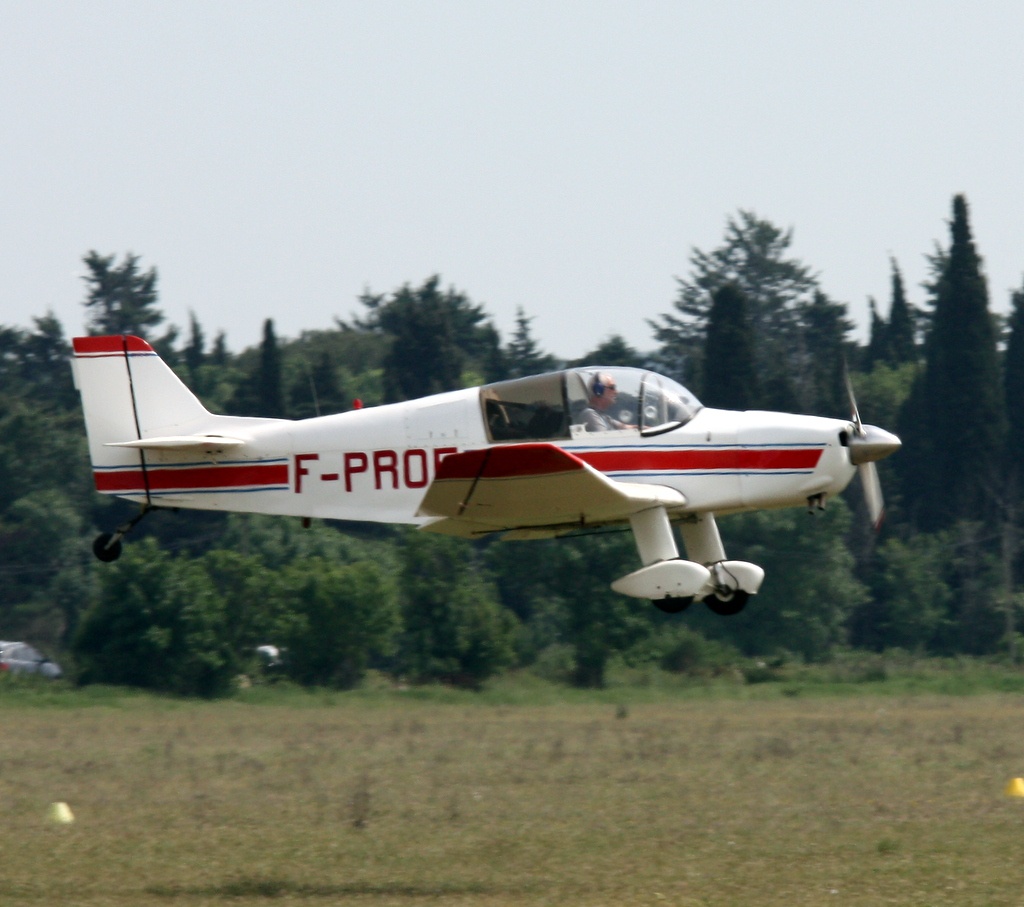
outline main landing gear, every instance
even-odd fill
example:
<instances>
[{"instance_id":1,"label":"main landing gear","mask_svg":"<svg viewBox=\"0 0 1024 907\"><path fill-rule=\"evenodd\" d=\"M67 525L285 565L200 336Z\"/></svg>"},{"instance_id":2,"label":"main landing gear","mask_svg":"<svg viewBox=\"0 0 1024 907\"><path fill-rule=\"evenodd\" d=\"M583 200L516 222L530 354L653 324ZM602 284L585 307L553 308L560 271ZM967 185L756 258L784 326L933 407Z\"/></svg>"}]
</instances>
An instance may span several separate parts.
<instances>
[{"instance_id":1,"label":"main landing gear","mask_svg":"<svg viewBox=\"0 0 1024 907\"><path fill-rule=\"evenodd\" d=\"M154 507L147 502L142 505L140 511L136 516L122 524L112 533L102 533L93 541L93 552L100 561L107 562L117 561L122 552L122 545L121 541Z\"/></svg>"},{"instance_id":2,"label":"main landing gear","mask_svg":"<svg viewBox=\"0 0 1024 907\"><path fill-rule=\"evenodd\" d=\"M695 601L703 601L713 613L723 616L736 615L743 610L752 594L757 594L765 573L758 565L740 561L727 560L713 515L709 513L697 514L679 525L687 556L680 557L668 513L664 507L655 507L632 516L630 521L643 567L612 583L613 590L623 594L650 599L662 612L674 614L683 612Z\"/></svg>"}]
</instances>

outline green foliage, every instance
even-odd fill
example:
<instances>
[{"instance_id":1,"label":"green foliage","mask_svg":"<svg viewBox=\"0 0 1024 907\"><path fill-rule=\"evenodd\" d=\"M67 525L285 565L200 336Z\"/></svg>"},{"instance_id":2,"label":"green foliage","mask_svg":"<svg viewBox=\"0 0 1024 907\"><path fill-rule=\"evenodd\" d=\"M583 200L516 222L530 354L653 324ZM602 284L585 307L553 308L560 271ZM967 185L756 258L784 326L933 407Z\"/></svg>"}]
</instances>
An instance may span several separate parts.
<instances>
[{"instance_id":1,"label":"green foliage","mask_svg":"<svg viewBox=\"0 0 1024 907\"><path fill-rule=\"evenodd\" d=\"M521 654L523 661L539 658L561 664L566 652L571 654L572 669L567 676L576 686L599 688L605 684L608 665L614 655L630 649L651 635L653 606L614 593L608 584L638 567L635 545L629 532L608 532L573 538L495 543L488 551L488 561L495 573L504 603L522 619Z\"/></svg>"},{"instance_id":2,"label":"green foliage","mask_svg":"<svg viewBox=\"0 0 1024 907\"><path fill-rule=\"evenodd\" d=\"M711 252L694 249L690 257L691 276L678 280L678 296L674 303L675 312L662 315L659 321L650 323L661 346L659 359L667 373L686 382L691 377L682 363L701 358L716 294L724 286L734 286L745 298L745 316L753 333L753 366L759 391L757 408L833 414L840 400L842 357L852 325L847 321L845 306L827 299L810 268L790 254L793 234L744 210L728 220L723 244Z\"/></svg>"},{"instance_id":3,"label":"green foliage","mask_svg":"<svg viewBox=\"0 0 1024 907\"><path fill-rule=\"evenodd\" d=\"M80 508L64 493L56 489L44 489L31 492L12 503L0 516L0 549L4 553L3 583L0 587L0 613L4 614L4 636L29 635L33 640L55 646L67 643L74 633L86 593L90 588L89 567L91 558L84 544L85 529Z\"/></svg>"},{"instance_id":4,"label":"green foliage","mask_svg":"<svg viewBox=\"0 0 1024 907\"><path fill-rule=\"evenodd\" d=\"M648 604L616 594L609 586L613 580L637 568L636 549L630 533L607 533L562 540L553 551L556 555L555 565L548 565L550 582L562 600L565 611L566 640L573 646L575 659L573 681L578 686L599 688L605 685L608 662L615 653L629 649L651 632L651 609Z\"/></svg>"},{"instance_id":5,"label":"green foliage","mask_svg":"<svg viewBox=\"0 0 1024 907\"><path fill-rule=\"evenodd\" d=\"M242 381L239 385L231 405L232 414L273 418L286 418L286 412L281 357L272 319L266 319L263 328L263 337L259 350L259 356L247 380Z\"/></svg>"},{"instance_id":6,"label":"green foliage","mask_svg":"<svg viewBox=\"0 0 1024 907\"><path fill-rule=\"evenodd\" d=\"M163 552L153 540L141 540L127 554L101 574L101 590L97 603L85 614L73 647L80 664L82 682L131 685L184 695L213 696L226 692L240 665L231 649L227 609L203 568L195 562Z\"/></svg>"},{"instance_id":7,"label":"green foliage","mask_svg":"<svg viewBox=\"0 0 1024 907\"><path fill-rule=\"evenodd\" d=\"M867 598L867 590L853 573L854 562L844 540L850 524L850 512L841 499L832 501L827 511L812 518L798 510L756 512L723 518L719 524L725 547L732 557L753 561L763 567L767 574L760 592L740 615L724 620L699 609L689 619L704 635L731 643L748 655L787 651L809 660L825 660L834 647L845 641L847 620Z\"/></svg>"},{"instance_id":8,"label":"green foliage","mask_svg":"<svg viewBox=\"0 0 1024 907\"><path fill-rule=\"evenodd\" d=\"M88 331L93 334L132 334L149 339L151 331L165 319L157 307L157 272L155 267L143 272L139 266L139 256L131 253L126 254L121 264L115 264L116 255L103 256L91 250L82 259L88 270L84 278L88 293L84 304L88 313Z\"/></svg>"},{"instance_id":9,"label":"green foliage","mask_svg":"<svg viewBox=\"0 0 1024 907\"><path fill-rule=\"evenodd\" d=\"M952 622L951 610L953 595L948 580L950 538L947 533L931 536L917 536L911 541L890 538L879 550L877 578L873 584L873 601L870 608L859 617L856 644L880 650L891 647L936 651L949 636Z\"/></svg>"},{"instance_id":10,"label":"green foliage","mask_svg":"<svg viewBox=\"0 0 1024 907\"><path fill-rule=\"evenodd\" d=\"M32 319L36 330L32 331L0 325L0 384L6 396L14 394L32 400L35 407L46 411L67 410L78 406L78 401L68 363L71 352L70 345L64 338L63 328L51 311L44 316Z\"/></svg>"},{"instance_id":11,"label":"green foliage","mask_svg":"<svg viewBox=\"0 0 1024 907\"><path fill-rule=\"evenodd\" d=\"M485 574L478 552L466 541L414 531L406 534L401 553L402 562L400 592L404 622L404 630L399 656L400 671L417 681L441 681L476 688L490 676L512 663L517 622L511 612L500 607L493 584Z\"/></svg>"},{"instance_id":12,"label":"green foliage","mask_svg":"<svg viewBox=\"0 0 1024 907\"><path fill-rule=\"evenodd\" d=\"M440 277L435 275L416 288L406 285L389 296L366 294L360 300L369 312L364 320L355 322L356 328L382 334L388 339L388 349L383 360L385 401L390 402L416 398L461 387L462 373L475 370L490 382L505 377L498 334L481 307L471 302L468 296L451 288L444 292L440 288Z\"/></svg>"},{"instance_id":13,"label":"green foliage","mask_svg":"<svg viewBox=\"0 0 1024 907\"><path fill-rule=\"evenodd\" d=\"M879 316L874 300L870 300L872 317L870 339L863 357L863 367L869 371L880 365L896 368L917 361L915 311L906 298L902 276L894 258L891 263L892 271L892 292L888 322Z\"/></svg>"},{"instance_id":14,"label":"green foliage","mask_svg":"<svg viewBox=\"0 0 1024 907\"><path fill-rule=\"evenodd\" d=\"M709 315L704 350L704 375L702 399L706 405L725 409L748 410L753 408L760 395L754 356L754 338L746 310L746 302L741 290L733 284L726 284L715 291Z\"/></svg>"},{"instance_id":15,"label":"green foliage","mask_svg":"<svg viewBox=\"0 0 1024 907\"><path fill-rule=\"evenodd\" d=\"M275 577L273 597L278 599L281 612L290 611L286 619L281 621L281 635L270 637L284 645L288 675L303 684L351 687L360 681L371 661L394 654L399 623L398 601L393 582L377 565L364 561L351 564L340 564L319 558L292 562Z\"/></svg>"},{"instance_id":16,"label":"green foliage","mask_svg":"<svg viewBox=\"0 0 1024 907\"><path fill-rule=\"evenodd\" d=\"M895 261L888 321L875 314L870 351L854 355L845 307L823 296L813 271L791 254L792 233L744 211L729 220L722 246L708 253L694 250L672 314L655 325L664 370L686 380L703 358L707 404L846 414L841 359L862 367L853 377L863 418L901 433L905 448L881 469L890 515L880 540L852 527L841 502L815 521L797 511L725 517L720 522L729 556L759 562L768 572L762 593L736 618L717 618L700 605L673 617L610 591L609 582L639 566L629 532L551 541L473 544L380 526L331 523L303 529L297 519L213 513L159 513L138 527L118 565L97 565L87 540L123 520L129 506L94 494L63 328L50 313L25 328L0 326L0 573L0 619L4 633L41 643L56 655L73 638L85 680L115 679L169 691L216 696L251 665L255 646L269 642L288 649L288 670L299 683L350 687L373 667L408 680L453 682L477 689L507 665L529 666L582 687L601 687L623 671L672 671L706 680L744 656L768 663L762 672L776 679L808 661L825 661L841 644L945 654L1001 651L1016 631L1014 577L1023 567L1015 546L1021 487L1015 451L1024 445L1022 291L1015 294L1000 385L987 297L962 198L957 198L950 246L932 254L934 316L924 321L908 302ZM484 308L435 278L363 299L364 319L280 341L266 323L263 346L231 354L222 332L210 346L195 314L181 350L172 333L154 341L212 411L307 416L349 409L355 397L372 404L549 368L556 361L538 348L522 309L511 341L503 347ZM91 331L128 331L150 337L164 319L157 306L156 269L89 252L85 311ZM608 364L645 365L649 357L613 334L586 358ZM745 297L743 319L714 310L725 285L737 285ZM720 398L713 388L729 383L752 399ZM1004 401L1011 432L1005 449L999 429ZM914 333L925 335L927 356L919 357ZM254 409L234 406L251 392ZM744 320L755 329L729 333Z\"/></svg>"},{"instance_id":17,"label":"green foliage","mask_svg":"<svg viewBox=\"0 0 1024 907\"><path fill-rule=\"evenodd\" d=\"M922 429L914 438L927 454L920 458L918 528L928 530L947 528L956 521L986 518L1002 483L1000 474L1005 416L993 323L988 307L988 294L979 256L973 244L964 196L954 197L951 244L935 288L935 309L925 347L926 365L920 394L907 400L921 409L916 415Z\"/></svg>"},{"instance_id":18,"label":"green foliage","mask_svg":"<svg viewBox=\"0 0 1024 907\"><path fill-rule=\"evenodd\" d=\"M1008 323L1009 333L1004 361L1003 378L1003 395L1007 418L1007 432L1005 466L1009 472L1009 496L1015 504L1019 502L1020 495L1024 493L1024 478L1021 474L1022 453L1024 449L1024 287L1012 293L1012 311Z\"/></svg>"},{"instance_id":19,"label":"green foliage","mask_svg":"<svg viewBox=\"0 0 1024 907\"><path fill-rule=\"evenodd\" d=\"M596 365L638 367L644 367L647 363L646 357L630 346L620 334L612 334L594 349L569 365Z\"/></svg>"},{"instance_id":20,"label":"green foliage","mask_svg":"<svg viewBox=\"0 0 1024 907\"><path fill-rule=\"evenodd\" d=\"M526 316L521 306L516 308L516 330L504 351L507 378L516 378L538 374L555 369L557 365L555 358L547 354L542 353L538 344L532 335L530 328L531 319Z\"/></svg>"},{"instance_id":21,"label":"green foliage","mask_svg":"<svg viewBox=\"0 0 1024 907\"><path fill-rule=\"evenodd\" d=\"M347 562L372 559L391 572L397 571L397 557L385 540L393 538L398 530L388 527L366 529L361 523L353 525L365 534L342 531L335 525L317 521L306 527L300 520L260 514L228 513L218 546L258 558L268 569L277 570L294 562L315 558Z\"/></svg>"},{"instance_id":22,"label":"green foliage","mask_svg":"<svg viewBox=\"0 0 1024 907\"><path fill-rule=\"evenodd\" d=\"M689 625L673 617L663 620L657 630L627 652L626 657L630 663L652 663L672 674L686 677L707 679L723 676L735 671L742 658L741 653L730 643L720 640L707 638Z\"/></svg>"},{"instance_id":23,"label":"green foliage","mask_svg":"<svg viewBox=\"0 0 1024 907\"><path fill-rule=\"evenodd\" d=\"M906 401L919 367L913 363L905 363L897 367L878 363L869 373L856 373L851 376L861 416L867 422L881 426L896 426L901 409Z\"/></svg>"}]
</instances>

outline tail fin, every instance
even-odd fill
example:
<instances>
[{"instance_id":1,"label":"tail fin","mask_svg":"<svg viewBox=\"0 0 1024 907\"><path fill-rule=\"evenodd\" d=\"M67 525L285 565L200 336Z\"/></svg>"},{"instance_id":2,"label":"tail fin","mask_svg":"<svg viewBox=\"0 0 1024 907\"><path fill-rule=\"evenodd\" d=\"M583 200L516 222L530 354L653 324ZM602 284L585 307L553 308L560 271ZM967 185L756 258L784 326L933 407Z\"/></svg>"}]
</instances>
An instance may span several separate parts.
<instances>
[{"instance_id":1,"label":"tail fin","mask_svg":"<svg viewBox=\"0 0 1024 907\"><path fill-rule=\"evenodd\" d=\"M146 450L192 452L222 450L245 445L245 439L227 436L224 432L226 425L237 428L239 424L262 420L238 420L210 413L144 339L128 335L74 337L74 376L81 396L96 487L101 492L124 494L128 489L122 479L127 469L134 477L135 495L149 499L149 484L146 478Z\"/></svg>"},{"instance_id":2,"label":"tail fin","mask_svg":"<svg viewBox=\"0 0 1024 907\"><path fill-rule=\"evenodd\" d=\"M102 445L140 440L155 434L188 434L210 420L211 415L144 339L133 336L112 335L73 338L74 368L76 383L81 395L91 453L95 459Z\"/></svg>"}]
</instances>

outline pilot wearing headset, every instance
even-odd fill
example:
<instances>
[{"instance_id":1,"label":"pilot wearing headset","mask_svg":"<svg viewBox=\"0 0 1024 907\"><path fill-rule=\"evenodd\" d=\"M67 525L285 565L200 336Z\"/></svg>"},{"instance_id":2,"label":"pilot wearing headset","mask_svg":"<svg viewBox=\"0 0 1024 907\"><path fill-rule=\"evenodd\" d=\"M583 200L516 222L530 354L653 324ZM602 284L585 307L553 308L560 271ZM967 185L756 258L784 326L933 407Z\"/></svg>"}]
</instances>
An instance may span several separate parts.
<instances>
[{"instance_id":1,"label":"pilot wearing headset","mask_svg":"<svg viewBox=\"0 0 1024 907\"><path fill-rule=\"evenodd\" d=\"M620 430L633 427L614 418L609 413L617 401L618 390L613 377L606 373L599 373L593 376L589 386L588 406L581 412L581 420L587 431L594 432Z\"/></svg>"}]
</instances>

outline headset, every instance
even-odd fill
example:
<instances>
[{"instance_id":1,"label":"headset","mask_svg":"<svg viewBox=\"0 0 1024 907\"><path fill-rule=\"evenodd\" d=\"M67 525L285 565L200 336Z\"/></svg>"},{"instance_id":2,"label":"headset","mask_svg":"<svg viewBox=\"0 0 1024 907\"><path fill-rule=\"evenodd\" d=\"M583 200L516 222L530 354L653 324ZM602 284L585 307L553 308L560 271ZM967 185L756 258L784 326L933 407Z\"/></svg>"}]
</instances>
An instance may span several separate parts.
<instances>
[{"instance_id":1,"label":"headset","mask_svg":"<svg viewBox=\"0 0 1024 907\"><path fill-rule=\"evenodd\" d=\"M602 375L599 373L594 376L591 386L592 395L597 398L602 397L606 391L615 387L614 385L607 385L601 381Z\"/></svg>"}]
</instances>

